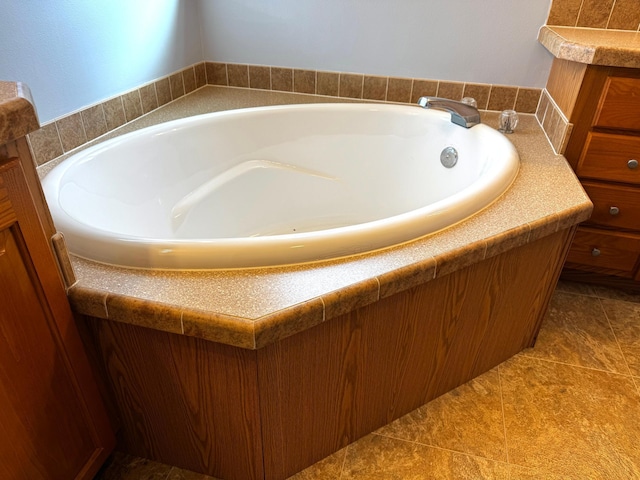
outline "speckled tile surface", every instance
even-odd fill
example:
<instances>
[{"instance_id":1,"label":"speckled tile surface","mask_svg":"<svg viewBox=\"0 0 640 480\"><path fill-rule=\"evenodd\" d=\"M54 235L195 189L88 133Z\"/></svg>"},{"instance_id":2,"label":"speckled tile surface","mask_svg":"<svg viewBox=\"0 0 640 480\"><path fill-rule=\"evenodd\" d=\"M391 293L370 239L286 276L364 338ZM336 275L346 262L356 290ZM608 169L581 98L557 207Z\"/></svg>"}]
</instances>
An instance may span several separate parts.
<instances>
[{"instance_id":1,"label":"speckled tile surface","mask_svg":"<svg viewBox=\"0 0 640 480\"><path fill-rule=\"evenodd\" d=\"M594 28L588 28L553 26L544 26L539 30L538 40L557 58L588 64L635 68L640 67L640 33L636 31L609 30Z\"/></svg>"},{"instance_id":2,"label":"speckled tile surface","mask_svg":"<svg viewBox=\"0 0 640 480\"><path fill-rule=\"evenodd\" d=\"M79 313L92 314L101 311L101 302L86 297L93 290L101 300L106 293L106 316L117 321L136 323L136 313L127 313L127 298L131 299L131 311L145 316L140 322L146 326L177 333L179 325L182 332L244 347L262 345L368 303L472 264L534 239L555 232L561 224L566 228L589 217L591 205L566 161L553 153L533 115L522 115L517 131L509 137L521 154L521 169L511 188L490 206L469 219L433 235L382 250L339 259L309 264L252 269L194 271L136 270L109 266L74 257L72 261L78 281L75 287L81 294L70 291L74 307ZM273 105L293 103L334 102L338 99L297 94L210 86L193 92L103 137L108 138L150 125L195 114L260 105ZM497 126L497 112L482 112L483 122L493 127ZM39 174L44 175L53 167L52 163L39 168ZM150 315L149 304L158 303L158 312ZM233 328L234 319L238 319L238 328Z\"/></svg>"}]
</instances>

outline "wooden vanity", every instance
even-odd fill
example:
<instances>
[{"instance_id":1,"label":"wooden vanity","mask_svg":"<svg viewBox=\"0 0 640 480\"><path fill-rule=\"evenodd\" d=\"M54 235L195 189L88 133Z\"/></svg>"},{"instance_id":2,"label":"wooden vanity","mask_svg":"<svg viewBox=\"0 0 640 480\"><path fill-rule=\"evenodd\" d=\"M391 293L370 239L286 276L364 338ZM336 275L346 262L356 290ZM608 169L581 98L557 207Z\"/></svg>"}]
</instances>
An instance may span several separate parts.
<instances>
[{"instance_id":1,"label":"wooden vanity","mask_svg":"<svg viewBox=\"0 0 640 480\"><path fill-rule=\"evenodd\" d=\"M575 32L562 26L561 31L565 45L572 42L576 50L582 41L600 64L583 63L595 60L578 56L575 61L563 52L572 50L555 47L560 58L555 58L547 86L547 91L573 127L564 153L594 205L594 210L590 219L579 226L569 254L563 275L567 278L593 283L608 284L640 291L640 66L634 63L640 49L625 40L625 46L615 50L612 46L618 32L600 32L598 38L606 45L605 56L587 40L589 33L579 29L576 38L570 36ZM634 68L623 67L615 65L628 65Z\"/></svg>"}]
</instances>

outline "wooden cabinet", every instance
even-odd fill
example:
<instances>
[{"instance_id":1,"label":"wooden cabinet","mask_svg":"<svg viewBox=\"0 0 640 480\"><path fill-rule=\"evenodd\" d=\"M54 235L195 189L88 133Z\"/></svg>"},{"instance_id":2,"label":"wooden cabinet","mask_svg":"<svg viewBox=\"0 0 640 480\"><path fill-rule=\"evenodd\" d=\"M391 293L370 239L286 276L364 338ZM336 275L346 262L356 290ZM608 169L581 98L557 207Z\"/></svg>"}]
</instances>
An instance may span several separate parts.
<instances>
[{"instance_id":1,"label":"wooden cabinet","mask_svg":"<svg viewBox=\"0 0 640 480\"><path fill-rule=\"evenodd\" d=\"M26 175L19 158L8 158L10 152L28 152L25 140L0 147L0 478L8 480L52 480L91 479L113 448L115 441L80 340L46 231L50 227L40 218L45 204L36 205L42 191L33 191L33 171ZM22 159L29 164L31 156Z\"/></svg>"},{"instance_id":2,"label":"wooden cabinet","mask_svg":"<svg viewBox=\"0 0 640 480\"><path fill-rule=\"evenodd\" d=\"M565 154L594 204L594 211L590 220L580 226L567 259L564 277L597 283L610 284L640 290L640 165L640 70L588 65L582 69L581 85L574 99L563 98L562 90L554 87L563 83L561 68L552 69L552 75L548 84L549 91L559 105L564 106L571 112L569 120L574 126Z\"/></svg>"}]
</instances>

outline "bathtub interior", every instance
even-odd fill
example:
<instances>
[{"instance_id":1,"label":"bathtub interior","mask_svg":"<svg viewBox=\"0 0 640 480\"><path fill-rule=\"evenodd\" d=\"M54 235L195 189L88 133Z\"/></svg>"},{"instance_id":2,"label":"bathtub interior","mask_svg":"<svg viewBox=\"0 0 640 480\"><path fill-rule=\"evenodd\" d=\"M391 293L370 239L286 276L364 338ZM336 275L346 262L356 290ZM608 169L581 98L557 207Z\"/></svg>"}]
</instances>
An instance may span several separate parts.
<instances>
[{"instance_id":1,"label":"bathtub interior","mask_svg":"<svg viewBox=\"0 0 640 480\"><path fill-rule=\"evenodd\" d=\"M409 106L337 105L326 104L248 109L194 117L163 124L110 140L80 153L75 162L65 161L45 178L45 190L58 228L76 232L69 239L71 252L101 261L145 267L194 268L206 244L233 249L219 248L215 256L248 257L240 262L243 266L293 263L365 251L412 239L454 223L493 202L512 183L518 168L517 152L506 138L484 124L468 129L451 124L448 114ZM321 248L327 251L292 256L290 250L325 241L328 236L348 234L343 239ZM90 250L113 247L111 240L135 250L115 254L124 260L98 258ZM449 170L440 163L440 152L448 146L455 146L459 156L458 164ZM264 260L264 250L276 246L282 250L279 260ZM190 264L178 260L158 261L158 257L185 256L195 258ZM239 254L235 247L246 249L255 244L254 254ZM423 224L415 224L416 212L421 212ZM450 209L457 210L451 220L446 218ZM187 244L197 248L186 256ZM423 226L439 216L430 228Z\"/></svg>"}]
</instances>

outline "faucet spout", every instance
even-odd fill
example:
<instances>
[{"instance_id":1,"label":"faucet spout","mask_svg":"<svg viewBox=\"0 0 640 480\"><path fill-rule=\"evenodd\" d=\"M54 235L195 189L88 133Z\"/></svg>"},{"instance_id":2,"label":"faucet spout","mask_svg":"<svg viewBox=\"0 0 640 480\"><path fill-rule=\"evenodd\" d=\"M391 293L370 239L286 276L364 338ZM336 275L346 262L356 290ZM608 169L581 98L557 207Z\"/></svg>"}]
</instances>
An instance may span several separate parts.
<instances>
[{"instance_id":1,"label":"faucet spout","mask_svg":"<svg viewBox=\"0 0 640 480\"><path fill-rule=\"evenodd\" d=\"M418 104L424 108L432 108L446 111L450 113L452 123L462 126L466 128L470 128L477 124L481 123L479 111L476 107L457 101L436 97L419 97Z\"/></svg>"}]
</instances>

